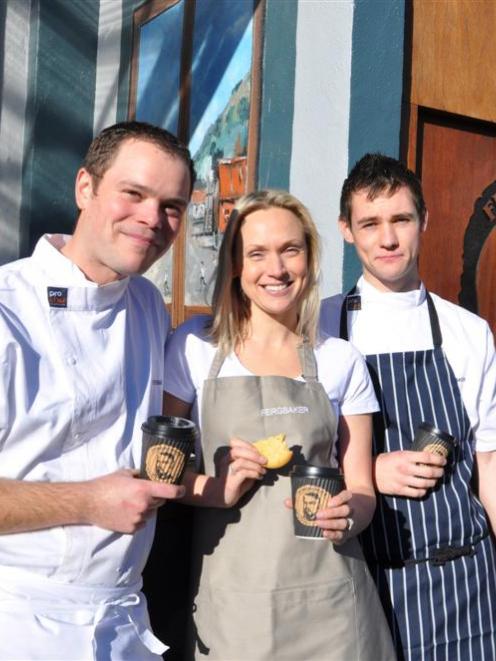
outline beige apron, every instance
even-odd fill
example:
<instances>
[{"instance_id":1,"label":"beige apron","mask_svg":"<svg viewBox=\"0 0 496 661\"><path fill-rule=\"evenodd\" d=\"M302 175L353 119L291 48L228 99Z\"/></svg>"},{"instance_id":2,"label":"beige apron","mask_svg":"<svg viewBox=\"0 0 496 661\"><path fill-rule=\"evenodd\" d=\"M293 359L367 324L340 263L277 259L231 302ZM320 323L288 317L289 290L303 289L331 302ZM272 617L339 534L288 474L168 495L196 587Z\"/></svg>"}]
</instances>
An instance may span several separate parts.
<instances>
[{"instance_id":1,"label":"beige apron","mask_svg":"<svg viewBox=\"0 0 496 661\"><path fill-rule=\"evenodd\" d=\"M285 498L290 496L290 465L278 471L269 471L261 484L255 486L237 506L227 509L197 509L193 549L195 584L191 644L195 643L195 657L226 661L323 660L386 660L395 658L383 612L356 538L337 548L325 540L298 539L294 536L292 514L284 505ZM300 352L304 381L275 376L248 376L217 378L224 357L217 352L204 387L202 409L202 447L206 474L214 474L216 463L233 435L249 442L284 431L289 446L295 451L293 462L328 466L331 462L333 440L336 436L337 420L324 389L317 379L314 353L307 343Z\"/></svg>"}]
</instances>

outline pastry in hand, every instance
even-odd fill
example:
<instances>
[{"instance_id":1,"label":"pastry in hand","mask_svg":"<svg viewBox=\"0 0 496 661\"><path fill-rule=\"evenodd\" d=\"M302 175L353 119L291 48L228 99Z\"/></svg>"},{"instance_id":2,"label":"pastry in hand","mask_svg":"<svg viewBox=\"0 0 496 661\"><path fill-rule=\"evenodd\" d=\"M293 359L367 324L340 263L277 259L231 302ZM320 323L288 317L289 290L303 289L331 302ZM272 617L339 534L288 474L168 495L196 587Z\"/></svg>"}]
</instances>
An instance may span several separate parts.
<instances>
[{"instance_id":1,"label":"pastry in hand","mask_svg":"<svg viewBox=\"0 0 496 661\"><path fill-rule=\"evenodd\" d=\"M285 434L282 433L277 435L261 439L253 443L253 444L257 449L267 460L264 468L274 469L283 467L285 465L291 460L293 453L288 447L285 441Z\"/></svg>"}]
</instances>

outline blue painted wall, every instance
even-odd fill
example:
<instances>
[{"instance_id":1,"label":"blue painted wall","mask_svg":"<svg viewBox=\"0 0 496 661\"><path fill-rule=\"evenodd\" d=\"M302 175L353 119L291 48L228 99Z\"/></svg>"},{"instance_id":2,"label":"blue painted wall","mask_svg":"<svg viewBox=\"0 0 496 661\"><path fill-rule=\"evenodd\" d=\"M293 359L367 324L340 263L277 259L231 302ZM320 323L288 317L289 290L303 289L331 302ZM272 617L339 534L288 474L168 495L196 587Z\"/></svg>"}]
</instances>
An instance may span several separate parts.
<instances>
[{"instance_id":1,"label":"blue painted wall","mask_svg":"<svg viewBox=\"0 0 496 661\"><path fill-rule=\"evenodd\" d=\"M349 169L367 152L378 151L399 158L400 140L401 107L403 87L403 61L405 6L404 0L356 0L354 13L352 43L352 64L349 141ZM347 291L354 285L361 272L361 268L353 247L345 243L343 266L343 290Z\"/></svg>"}]
</instances>

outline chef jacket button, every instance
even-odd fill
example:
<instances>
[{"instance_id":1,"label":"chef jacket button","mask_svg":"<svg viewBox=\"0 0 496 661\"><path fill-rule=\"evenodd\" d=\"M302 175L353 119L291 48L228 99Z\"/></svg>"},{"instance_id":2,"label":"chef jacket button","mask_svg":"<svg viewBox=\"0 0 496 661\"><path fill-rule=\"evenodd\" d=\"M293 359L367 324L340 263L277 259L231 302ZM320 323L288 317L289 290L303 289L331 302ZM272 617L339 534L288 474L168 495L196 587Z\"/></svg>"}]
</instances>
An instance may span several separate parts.
<instances>
[{"instance_id":1,"label":"chef jacket button","mask_svg":"<svg viewBox=\"0 0 496 661\"><path fill-rule=\"evenodd\" d=\"M75 356L69 356L67 359L67 363L70 365L75 365L77 362L77 360Z\"/></svg>"}]
</instances>

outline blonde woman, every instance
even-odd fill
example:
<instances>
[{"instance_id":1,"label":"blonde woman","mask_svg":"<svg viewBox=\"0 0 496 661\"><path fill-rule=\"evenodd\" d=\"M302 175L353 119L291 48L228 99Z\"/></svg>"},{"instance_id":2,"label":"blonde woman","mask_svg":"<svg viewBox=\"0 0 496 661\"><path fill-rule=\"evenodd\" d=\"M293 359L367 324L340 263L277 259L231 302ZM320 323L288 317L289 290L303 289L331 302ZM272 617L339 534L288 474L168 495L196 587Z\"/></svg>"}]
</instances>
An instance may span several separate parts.
<instances>
[{"instance_id":1,"label":"blonde woman","mask_svg":"<svg viewBox=\"0 0 496 661\"><path fill-rule=\"evenodd\" d=\"M371 476L371 412L378 408L363 360L349 343L333 338L316 341L318 306L319 243L316 228L306 208L289 193L267 190L241 197L233 212L222 244L213 299L213 317L194 317L177 330L168 344L166 366L166 413L200 419L202 472L187 474L186 483L189 501L200 506L196 516L193 555L195 576L192 639L195 658L261 661L265 660L394 659L387 626L355 536L370 522L376 504ZM283 505L290 495L289 466L277 471L265 469L266 461L250 443L258 439L283 432L295 452L293 462L342 467L347 488L316 515L327 542L295 538L291 512Z\"/></svg>"}]
</instances>

